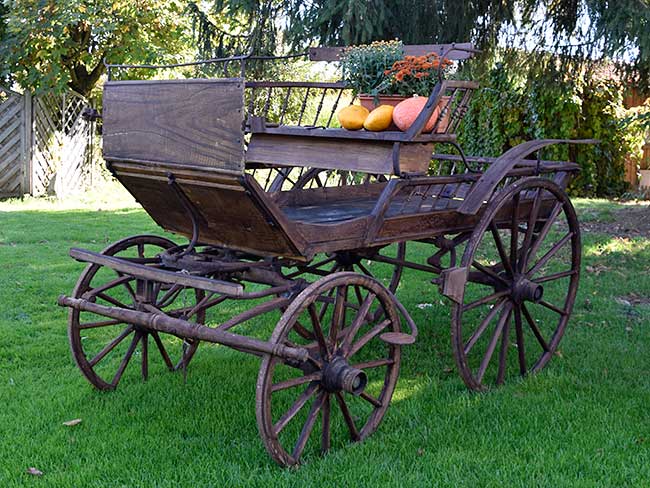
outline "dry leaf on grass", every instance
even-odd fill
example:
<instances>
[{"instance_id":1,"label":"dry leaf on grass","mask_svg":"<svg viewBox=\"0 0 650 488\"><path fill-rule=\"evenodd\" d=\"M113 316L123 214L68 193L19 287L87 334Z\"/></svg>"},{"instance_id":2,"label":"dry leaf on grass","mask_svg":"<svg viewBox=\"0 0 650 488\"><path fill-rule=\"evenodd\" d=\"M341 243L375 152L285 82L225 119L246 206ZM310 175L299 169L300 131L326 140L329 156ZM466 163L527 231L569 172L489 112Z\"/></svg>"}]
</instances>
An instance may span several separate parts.
<instances>
[{"instance_id":1,"label":"dry leaf on grass","mask_svg":"<svg viewBox=\"0 0 650 488\"><path fill-rule=\"evenodd\" d=\"M601 272L606 271L610 269L606 266L602 265L598 264L600 265L590 266L586 266L585 269L588 273L592 273L596 275L597 277Z\"/></svg>"},{"instance_id":2,"label":"dry leaf on grass","mask_svg":"<svg viewBox=\"0 0 650 488\"><path fill-rule=\"evenodd\" d=\"M82 419L78 418L76 419L70 420L62 423L64 424L62 425L70 427L75 426L81 423L82 421Z\"/></svg>"},{"instance_id":3,"label":"dry leaf on grass","mask_svg":"<svg viewBox=\"0 0 650 488\"><path fill-rule=\"evenodd\" d=\"M27 473L34 476L43 476L43 472L34 467L30 467L27 469Z\"/></svg>"}]
</instances>

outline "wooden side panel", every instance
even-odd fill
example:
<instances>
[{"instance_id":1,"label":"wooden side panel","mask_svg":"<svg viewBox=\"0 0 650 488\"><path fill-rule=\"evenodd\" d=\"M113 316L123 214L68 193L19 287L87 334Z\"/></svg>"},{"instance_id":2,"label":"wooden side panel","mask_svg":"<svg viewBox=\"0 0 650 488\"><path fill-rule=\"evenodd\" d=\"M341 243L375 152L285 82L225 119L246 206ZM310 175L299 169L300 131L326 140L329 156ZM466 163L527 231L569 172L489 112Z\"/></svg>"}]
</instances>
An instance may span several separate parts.
<instances>
[{"instance_id":1,"label":"wooden side panel","mask_svg":"<svg viewBox=\"0 0 650 488\"><path fill-rule=\"evenodd\" d=\"M302 166L327 169L340 169L377 174L394 174L395 144L389 141L356 140L350 139L343 141L318 137L254 133L251 138L246 155L246 162L285 166ZM426 173L435 145L431 143L401 143L398 149L400 172L413 173Z\"/></svg>"},{"instance_id":2,"label":"wooden side panel","mask_svg":"<svg viewBox=\"0 0 650 488\"><path fill-rule=\"evenodd\" d=\"M115 160L135 160L210 166L228 170L243 171L243 100L244 84L242 79L218 79L214 80L168 80L107 82L104 88L103 127L103 146L105 158Z\"/></svg>"},{"instance_id":3,"label":"wooden side panel","mask_svg":"<svg viewBox=\"0 0 650 488\"><path fill-rule=\"evenodd\" d=\"M176 182L202 218L200 225L199 239L201 243L216 245L263 255L302 258L293 234L280 213L271 202L260 202L254 197L260 195L241 177L226 177L220 176L216 180L213 174L205 173L204 178L188 177L181 173L176 177ZM170 188L165 172L157 168L146 169L141 166L128 167L125 163L113 166L116 176L156 222L164 229L190 238L192 234L192 221L175 194Z\"/></svg>"},{"instance_id":4,"label":"wooden side panel","mask_svg":"<svg viewBox=\"0 0 650 488\"><path fill-rule=\"evenodd\" d=\"M346 140L346 142L316 137L261 134L252 135L246 155L246 162L274 165L306 166L327 169L343 169L380 174L389 174L393 173L392 154L392 143L387 142Z\"/></svg>"}]
</instances>

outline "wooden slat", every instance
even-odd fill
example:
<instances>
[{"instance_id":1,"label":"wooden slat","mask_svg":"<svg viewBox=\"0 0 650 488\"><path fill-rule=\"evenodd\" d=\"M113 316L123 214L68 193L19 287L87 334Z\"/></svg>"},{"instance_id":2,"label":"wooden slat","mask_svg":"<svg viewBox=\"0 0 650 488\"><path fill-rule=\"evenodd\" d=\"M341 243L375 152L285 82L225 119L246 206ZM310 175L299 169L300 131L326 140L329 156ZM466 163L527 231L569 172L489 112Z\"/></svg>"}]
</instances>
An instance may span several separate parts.
<instances>
[{"instance_id":1,"label":"wooden slat","mask_svg":"<svg viewBox=\"0 0 650 488\"><path fill-rule=\"evenodd\" d=\"M20 193L23 175L22 171L23 153L23 96L17 93L0 86L0 92L4 95L0 102L0 193L1 197L12 196L18 196Z\"/></svg>"}]
</instances>

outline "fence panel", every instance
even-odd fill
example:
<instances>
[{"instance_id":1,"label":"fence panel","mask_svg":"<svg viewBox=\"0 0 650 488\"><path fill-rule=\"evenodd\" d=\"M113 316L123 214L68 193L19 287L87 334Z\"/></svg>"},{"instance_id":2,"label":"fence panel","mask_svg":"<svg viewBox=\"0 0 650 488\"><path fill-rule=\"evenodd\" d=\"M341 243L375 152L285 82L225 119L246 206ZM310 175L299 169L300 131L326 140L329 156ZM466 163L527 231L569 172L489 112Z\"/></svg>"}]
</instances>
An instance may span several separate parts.
<instances>
[{"instance_id":1,"label":"fence panel","mask_svg":"<svg viewBox=\"0 0 650 488\"><path fill-rule=\"evenodd\" d=\"M24 192L24 177L25 149L25 127L24 100L22 95L0 86L0 197L18 196Z\"/></svg>"}]
</instances>

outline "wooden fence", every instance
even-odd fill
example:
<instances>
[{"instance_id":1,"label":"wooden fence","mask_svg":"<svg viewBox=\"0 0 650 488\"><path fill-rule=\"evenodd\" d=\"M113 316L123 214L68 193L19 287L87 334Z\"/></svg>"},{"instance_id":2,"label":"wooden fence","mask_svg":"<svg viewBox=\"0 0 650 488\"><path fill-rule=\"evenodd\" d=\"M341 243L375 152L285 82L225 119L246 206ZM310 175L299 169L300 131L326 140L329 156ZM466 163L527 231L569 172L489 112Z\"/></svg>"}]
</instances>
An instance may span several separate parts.
<instances>
[{"instance_id":1,"label":"wooden fence","mask_svg":"<svg viewBox=\"0 0 650 488\"><path fill-rule=\"evenodd\" d=\"M0 198L25 194L37 196L48 194L64 195L82 189L90 183L92 163L91 159L93 126L81 117L82 110L90 105L86 99L72 92L61 95L48 94L33 96L28 92L21 94L0 86Z\"/></svg>"}]
</instances>

